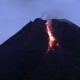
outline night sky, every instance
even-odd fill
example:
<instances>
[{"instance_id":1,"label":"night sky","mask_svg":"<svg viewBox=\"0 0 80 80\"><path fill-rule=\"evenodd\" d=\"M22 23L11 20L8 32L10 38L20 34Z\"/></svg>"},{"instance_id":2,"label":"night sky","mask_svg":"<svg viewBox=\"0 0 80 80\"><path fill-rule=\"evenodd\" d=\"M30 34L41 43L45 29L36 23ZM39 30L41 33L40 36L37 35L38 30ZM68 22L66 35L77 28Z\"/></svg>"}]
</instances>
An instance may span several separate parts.
<instances>
[{"instance_id":1,"label":"night sky","mask_svg":"<svg viewBox=\"0 0 80 80\"><path fill-rule=\"evenodd\" d=\"M38 17L44 16L41 18L46 19L46 15L52 18L63 19L67 19L71 21L77 25L80 26L80 0L0 0L0 44L2 43L17 32L18 31L31 20L33 21L36 18L40 18Z\"/></svg>"}]
</instances>

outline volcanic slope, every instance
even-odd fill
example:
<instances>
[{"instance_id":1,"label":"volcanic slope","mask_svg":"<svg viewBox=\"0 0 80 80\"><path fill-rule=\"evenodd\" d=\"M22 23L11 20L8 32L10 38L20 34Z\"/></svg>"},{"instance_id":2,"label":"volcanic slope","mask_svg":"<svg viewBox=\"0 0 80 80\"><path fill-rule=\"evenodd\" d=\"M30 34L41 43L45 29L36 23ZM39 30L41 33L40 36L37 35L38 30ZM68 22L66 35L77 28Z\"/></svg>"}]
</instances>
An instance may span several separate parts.
<instances>
[{"instance_id":1,"label":"volcanic slope","mask_svg":"<svg viewBox=\"0 0 80 80\"><path fill-rule=\"evenodd\" d=\"M45 26L46 20L43 20L38 18L31 22L31 21L26 25L17 33L14 35L9 39L3 43L0 47L0 80L80 80L80 28L71 22L64 19L58 20L60 19L52 19L52 29L54 36L56 40L56 41L53 47L53 50L50 50L46 56L46 52L48 48L48 37L49 37L46 31L46 24Z\"/></svg>"}]
</instances>

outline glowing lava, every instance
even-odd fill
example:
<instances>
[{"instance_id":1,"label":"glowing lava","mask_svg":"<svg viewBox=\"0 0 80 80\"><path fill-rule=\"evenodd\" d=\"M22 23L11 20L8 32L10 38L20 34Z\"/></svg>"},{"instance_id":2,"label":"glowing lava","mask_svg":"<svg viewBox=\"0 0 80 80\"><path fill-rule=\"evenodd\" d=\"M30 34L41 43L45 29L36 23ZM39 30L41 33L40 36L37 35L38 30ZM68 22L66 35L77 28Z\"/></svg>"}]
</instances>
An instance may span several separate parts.
<instances>
[{"instance_id":1,"label":"glowing lava","mask_svg":"<svg viewBox=\"0 0 80 80\"><path fill-rule=\"evenodd\" d=\"M49 41L48 39L49 42L48 43L48 47L47 54L53 47L53 45L55 41L55 39L51 31L51 22L48 20L46 23L46 29L48 36Z\"/></svg>"}]
</instances>

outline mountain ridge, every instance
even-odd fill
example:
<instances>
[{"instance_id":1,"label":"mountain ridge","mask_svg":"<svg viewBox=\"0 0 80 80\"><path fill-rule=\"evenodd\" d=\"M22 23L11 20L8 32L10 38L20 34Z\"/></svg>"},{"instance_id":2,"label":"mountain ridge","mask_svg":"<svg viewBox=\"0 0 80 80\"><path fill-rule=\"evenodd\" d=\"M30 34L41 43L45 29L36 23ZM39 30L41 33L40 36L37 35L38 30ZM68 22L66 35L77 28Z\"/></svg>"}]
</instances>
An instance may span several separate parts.
<instances>
[{"instance_id":1,"label":"mountain ridge","mask_svg":"<svg viewBox=\"0 0 80 80\"><path fill-rule=\"evenodd\" d=\"M54 46L53 45L54 52L53 50L49 51L47 55L46 56L46 52L48 47L48 35L46 31L46 24L45 26L46 21L39 18L38 18L31 22L30 22L26 25L18 32L9 39L3 43L0 47L0 76L1 74L0 80L20 80L61 80L59 79L66 80L79 80L80 78L80 59L80 28L74 24L69 21L66 20L52 19L52 25L53 33L59 46L56 45L56 42Z\"/></svg>"}]
</instances>

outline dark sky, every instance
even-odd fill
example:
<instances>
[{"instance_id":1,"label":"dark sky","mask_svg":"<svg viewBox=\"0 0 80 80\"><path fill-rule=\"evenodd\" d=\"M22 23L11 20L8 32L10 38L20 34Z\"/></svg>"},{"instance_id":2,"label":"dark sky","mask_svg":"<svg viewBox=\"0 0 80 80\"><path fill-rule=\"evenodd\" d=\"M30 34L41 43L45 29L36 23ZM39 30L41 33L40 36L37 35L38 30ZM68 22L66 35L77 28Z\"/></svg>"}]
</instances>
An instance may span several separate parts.
<instances>
[{"instance_id":1,"label":"dark sky","mask_svg":"<svg viewBox=\"0 0 80 80\"><path fill-rule=\"evenodd\" d=\"M31 20L33 20L38 17L40 17L43 15L45 16L42 18L46 19L46 15L51 17L52 18L67 19L71 21L79 26L80 26L80 0L0 0L0 44L2 43L18 31L26 24Z\"/></svg>"}]
</instances>

